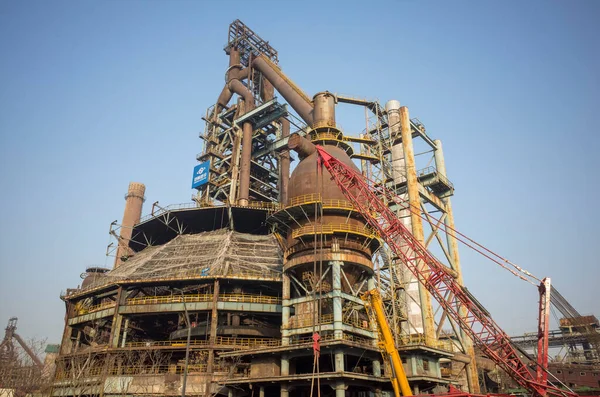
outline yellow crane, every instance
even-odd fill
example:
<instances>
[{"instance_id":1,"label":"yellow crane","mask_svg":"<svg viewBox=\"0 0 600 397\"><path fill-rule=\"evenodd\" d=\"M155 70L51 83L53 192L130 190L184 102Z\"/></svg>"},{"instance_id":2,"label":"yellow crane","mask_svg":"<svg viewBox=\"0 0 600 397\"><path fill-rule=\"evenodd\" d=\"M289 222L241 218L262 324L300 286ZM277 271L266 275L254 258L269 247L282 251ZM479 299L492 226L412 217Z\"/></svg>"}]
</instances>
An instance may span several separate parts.
<instances>
[{"instance_id":1,"label":"yellow crane","mask_svg":"<svg viewBox=\"0 0 600 397\"><path fill-rule=\"evenodd\" d=\"M395 397L406 396L411 396L413 395L411 390L391 331L386 319L381 296L377 290L373 289L364 293L361 298L365 301L365 306L370 317L376 321L380 335L379 345L384 359L389 360L391 369L390 378L394 391Z\"/></svg>"}]
</instances>

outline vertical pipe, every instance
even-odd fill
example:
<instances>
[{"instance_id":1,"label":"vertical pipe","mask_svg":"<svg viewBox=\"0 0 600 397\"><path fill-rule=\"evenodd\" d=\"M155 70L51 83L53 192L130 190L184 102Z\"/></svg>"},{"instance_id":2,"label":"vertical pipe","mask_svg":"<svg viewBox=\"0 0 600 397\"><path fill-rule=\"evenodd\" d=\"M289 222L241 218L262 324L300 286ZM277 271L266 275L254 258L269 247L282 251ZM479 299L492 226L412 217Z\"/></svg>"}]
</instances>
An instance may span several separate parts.
<instances>
[{"instance_id":1,"label":"vertical pipe","mask_svg":"<svg viewBox=\"0 0 600 397\"><path fill-rule=\"evenodd\" d=\"M444 220L444 224L448 231L446 237L451 264L452 269L457 272L457 281L462 287L463 281L458 246L458 242L455 235L451 232L455 227L452 207L450 197L443 199L445 207L446 216ZM461 330L461 341L467 355L471 358L471 362L466 366L465 371L468 385L470 393L479 393L480 389L476 364L476 360L474 348L471 339ZM441 140L434 140L435 147L434 156L437 172L447 178L447 174L442 144ZM463 318L466 314L465 309L461 307L460 313Z\"/></svg>"},{"instance_id":2,"label":"vertical pipe","mask_svg":"<svg viewBox=\"0 0 600 397\"><path fill-rule=\"evenodd\" d=\"M250 169L251 165L252 134L253 132L252 124L246 121L243 125L241 160L239 188L238 205L247 206L249 201Z\"/></svg>"},{"instance_id":3,"label":"vertical pipe","mask_svg":"<svg viewBox=\"0 0 600 397\"><path fill-rule=\"evenodd\" d=\"M392 173L392 178L395 185L398 185L406 180L405 173L405 169L404 152L403 147L399 139L401 136L401 132L400 115L399 111L400 107L400 102L396 100L389 100L385 106L388 117L388 126L390 138L392 145L391 149Z\"/></svg>"},{"instance_id":4,"label":"vertical pipe","mask_svg":"<svg viewBox=\"0 0 600 397\"><path fill-rule=\"evenodd\" d=\"M127 335L128 331L129 323L129 318L126 318L125 321L123 335L121 345L122 348L124 348L126 344Z\"/></svg>"},{"instance_id":5,"label":"vertical pipe","mask_svg":"<svg viewBox=\"0 0 600 397\"><path fill-rule=\"evenodd\" d=\"M289 151L285 151L280 154L280 176L279 174L280 181L280 202L283 204L287 204L288 196L288 191L290 172L290 156ZM282 138L288 137L290 134L290 124L289 120L285 118L281 118L280 120L282 128Z\"/></svg>"},{"instance_id":6,"label":"vertical pipe","mask_svg":"<svg viewBox=\"0 0 600 397\"><path fill-rule=\"evenodd\" d=\"M389 131L391 143L391 156L392 168L391 173L393 184L398 188L401 184L406 183L406 176L407 172L402 137L400 117L400 102L396 100L389 100L385 106L388 117ZM396 295L402 293L402 287L407 296L406 303L407 312L411 329L418 333L424 333L423 325L422 306L420 303L420 287L418 282L409 270L403 267L402 272L396 280L392 279L393 294ZM402 223L408 230L412 230L412 225L410 212L410 208L406 205L399 205L396 210L398 217ZM411 252L410 247L405 243L401 241L401 249L407 252ZM404 202L408 202L408 192L398 195ZM392 308L394 318L396 318L396 304ZM396 333L396 342L399 343L398 337L400 333ZM399 322L394 321L395 325ZM397 281L399 285L395 286Z\"/></svg>"},{"instance_id":7,"label":"vertical pipe","mask_svg":"<svg viewBox=\"0 0 600 397\"><path fill-rule=\"evenodd\" d=\"M120 230L120 236L114 264L114 268L116 268L123 262L122 258L125 258L131 255L131 251L129 247L129 243L131 239L134 226L140 221L144 199L145 185L141 183L131 182L128 188L128 192L125 197L126 203Z\"/></svg>"},{"instance_id":8,"label":"vertical pipe","mask_svg":"<svg viewBox=\"0 0 600 397\"><path fill-rule=\"evenodd\" d=\"M411 209L410 215L413 235L422 243L424 242L424 235L422 221L420 217L421 205L419 190L419 183L417 177L409 114L407 106L400 107L400 118L402 142L405 157L407 186L408 198ZM425 288L419 282L418 286L423 324L423 331L426 343L432 343L435 339L435 328L431 303L431 297ZM421 262L420 266L421 268L425 265Z\"/></svg>"},{"instance_id":9,"label":"vertical pipe","mask_svg":"<svg viewBox=\"0 0 600 397\"><path fill-rule=\"evenodd\" d=\"M341 339L343 336L343 324L342 301L341 292L342 288L341 283L341 275L342 261L332 261L330 262L332 273L332 290L333 312L333 317L334 339Z\"/></svg>"},{"instance_id":10,"label":"vertical pipe","mask_svg":"<svg viewBox=\"0 0 600 397\"><path fill-rule=\"evenodd\" d=\"M284 346L289 345L290 338L289 337L289 323L291 310L290 307L290 280L289 276L285 273L283 273L282 278L282 345Z\"/></svg>"},{"instance_id":11,"label":"vertical pipe","mask_svg":"<svg viewBox=\"0 0 600 397\"><path fill-rule=\"evenodd\" d=\"M185 356L184 367L184 371L182 385L181 397L185 397L186 395L187 378L188 374L189 354L190 349L191 333L191 324L187 307L184 296L183 291L180 291L182 298L185 316L185 320L187 328L187 334Z\"/></svg>"}]
</instances>

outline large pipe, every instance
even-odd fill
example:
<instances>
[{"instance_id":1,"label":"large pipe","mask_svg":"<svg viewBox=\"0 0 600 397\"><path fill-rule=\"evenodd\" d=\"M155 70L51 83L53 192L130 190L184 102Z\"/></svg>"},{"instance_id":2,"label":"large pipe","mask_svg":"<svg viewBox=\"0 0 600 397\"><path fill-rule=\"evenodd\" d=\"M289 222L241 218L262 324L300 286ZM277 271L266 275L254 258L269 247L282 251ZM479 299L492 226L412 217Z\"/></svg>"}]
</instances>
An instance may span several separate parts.
<instances>
[{"instance_id":1,"label":"large pipe","mask_svg":"<svg viewBox=\"0 0 600 397\"><path fill-rule=\"evenodd\" d=\"M262 55L255 58L252 62L252 67L261 72L264 76L284 98L298 114L309 126L313 126L313 105L299 89L280 71L276 71Z\"/></svg>"},{"instance_id":2,"label":"large pipe","mask_svg":"<svg viewBox=\"0 0 600 397\"><path fill-rule=\"evenodd\" d=\"M391 149L392 171L392 177L394 184L400 184L406 180L405 174L406 174L405 168L404 151L401 142L397 141L401 134L400 129L400 102L396 100L391 100L386 103L385 108L388 116L389 134L392 142L398 142L393 144Z\"/></svg>"},{"instance_id":3,"label":"large pipe","mask_svg":"<svg viewBox=\"0 0 600 397\"><path fill-rule=\"evenodd\" d=\"M288 193L289 180L290 176L290 156L289 151L285 151L280 154L280 203L287 203ZM288 137L290 134L290 121L284 117L280 119L282 128L282 138Z\"/></svg>"},{"instance_id":4,"label":"large pipe","mask_svg":"<svg viewBox=\"0 0 600 397\"><path fill-rule=\"evenodd\" d=\"M231 48L230 51L229 67L227 70L225 79L226 83L223 89L218 98L217 103L217 114L222 110L220 109L226 108L233 94L233 93L229 86L230 81L235 79L242 80L246 78L247 72L240 63L240 55L239 51L235 48Z\"/></svg>"},{"instance_id":5,"label":"large pipe","mask_svg":"<svg viewBox=\"0 0 600 397\"><path fill-rule=\"evenodd\" d=\"M424 234L422 222L420 216L421 202L419 190L419 183L417 177L409 113L408 108L404 106L400 108L400 120L402 143L405 157L406 171L407 189L409 204L412 209L410 213L412 233L417 240L422 243L424 242ZM419 294L423 325L423 331L427 345L435 340L435 328L430 296L427 290L419 283L417 283ZM425 265L421 263L421 267Z\"/></svg>"},{"instance_id":6,"label":"large pipe","mask_svg":"<svg viewBox=\"0 0 600 397\"><path fill-rule=\"evenodd\" d=\"M288 146L290 150L296 151L301 159L303 159L316 152L316 146L312 142L296 133L290 135L288 142Z\"/></svg>"},{"instance_id":7,"label":"large pipe","mask_svg":"<svg viewBox=\"0 0 600 397\"><path fill-rule=\"evenodd\" d=\"M141 183L132 182L129 184L127 196L125 196L126 202L123 218L121 225L119 242L115 259L114 268L116 268L124 261L121 259L130 255L129 243L131 239L134 226L140 221L144 199L145 185Z\"/></svg>"},{"instance_id":8,"label":"large pipe","mask_svg":"<svg viewBox=\"0 0 600 397\"><path fill-rule=\"evenodd\" d=\"M252 139L253 128L251 122L244 122L242 128L242 145L240 171L239 186L238 204L244 206L248 204L249 198L250 173L251 165ZM231 91L241 96L244 101L244 114L255 108L254 107L254 97L247 87L242 84L240 80L231 80L228 84Z\"/></svg>"}]
</instances>

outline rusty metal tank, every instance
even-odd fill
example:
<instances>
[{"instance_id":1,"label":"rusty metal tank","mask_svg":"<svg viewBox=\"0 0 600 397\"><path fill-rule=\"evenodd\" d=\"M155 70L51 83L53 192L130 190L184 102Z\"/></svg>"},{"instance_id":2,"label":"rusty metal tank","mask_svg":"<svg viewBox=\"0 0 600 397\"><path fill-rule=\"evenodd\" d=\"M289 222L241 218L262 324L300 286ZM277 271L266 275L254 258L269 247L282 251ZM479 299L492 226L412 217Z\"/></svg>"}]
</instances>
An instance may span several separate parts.
<instances>
[{"instance_id":1,"label":"rusty metal tank","mask_svg":"<svg viewBox=\"0 0 600 397\"><path fill-rule=\"evenodd\" d=\"M81 274L82 281L81 288L84 289L96 283L101 281L102 279L106 277L106 273L110 270L109 269L98 267L88 267L85 273Z\"/></svg>"},{"instance_id":2,"label":"rusty metal tank","mask_svg":"<svg viewBox=\"0 0 600 397\"><path fill-rule=\"evenodd\" d=\"M299 154L301 161L291 175L288 188L288 206L293 206L320 196L323 203L322 217L318 217L315 224L314 209L310 216L311 207L307 207L305 211L308 216L296 217L287 236L288 250L289 254L286 259L285 268L295 271L300 279L319 277L319 272L315 272L315 261L324 262L323 269L327 268L327 263L332 260L344 261L344 271L350 285L373 273L371 259L372 251L378 242L367 237L369 230L359 212L347 210L350 204L329 173L324 167L317 172L317 154L315 146L305 138L293 134L288 145ZM358 169L344 150L338 147L328 145L323 146L327 152L358 172ZM300 239L296 236L303 230L315 230L314 234ZM344 290L350 290L344 282ZM322 292L327 292L325 285Z\"/></svg>"}]
</instances>

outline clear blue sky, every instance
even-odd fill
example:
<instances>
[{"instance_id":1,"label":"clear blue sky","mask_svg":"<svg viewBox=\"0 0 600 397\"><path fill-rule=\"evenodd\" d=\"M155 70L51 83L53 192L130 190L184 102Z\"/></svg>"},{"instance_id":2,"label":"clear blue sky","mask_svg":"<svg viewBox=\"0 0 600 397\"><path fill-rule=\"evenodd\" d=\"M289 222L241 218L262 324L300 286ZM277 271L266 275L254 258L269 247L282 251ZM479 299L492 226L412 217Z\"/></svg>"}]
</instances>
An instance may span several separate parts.
<instances>
[{"instance_id":1,"label":"clear blue sky","mask_svg":"<svg viewBox=\"0 0 600 397\"><path fill-rule=\"evenodd\" d=\"M158 199L163 205L190 201L191 171L202 143L198 137L205 109L214 103L222 87L227 60L222 49L226 43L228 24L238 17L279 50L281 68L311 95L324 90L386 100L397 99L425 124L430 137L443 139L449 176L456 186L454 205L457 227L540 276L552 276L555 284L582 313L600 313L596 289L600 280L597 199L600 183L595 162L599 144L600 106L600 3L596 1L466 1L287 2L131 1L0 1L0 234L0 326L16 314L23 336L46 336L59 343L64 321L64 305L59 299L60 291L80 284L79 274L89 265L110 265L104 256L110 221L121 220L127 183L135 180L147 184L147 206ZM465 282L509 333L535 329L536 289L462 249ZM361 112L340 111L340 122L347 132L361 131L364 125Z\"/></svg>"}]
</instances>

